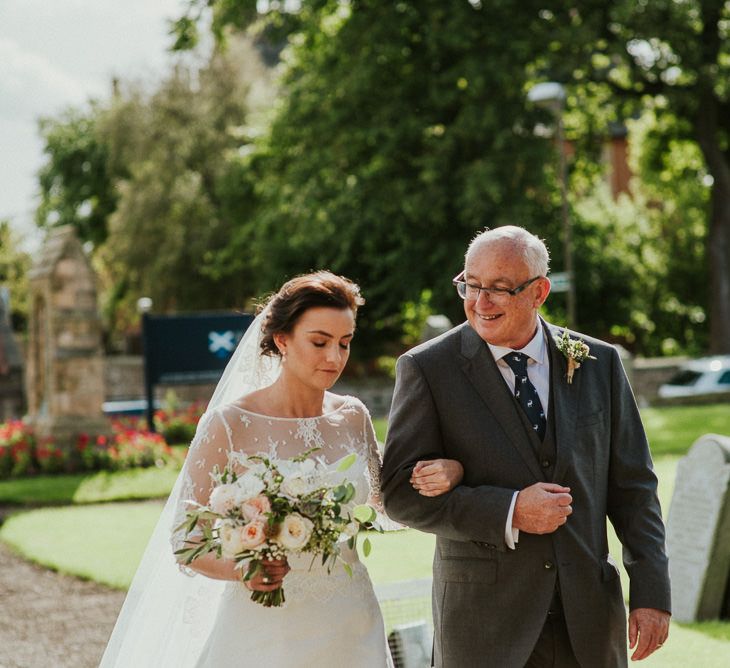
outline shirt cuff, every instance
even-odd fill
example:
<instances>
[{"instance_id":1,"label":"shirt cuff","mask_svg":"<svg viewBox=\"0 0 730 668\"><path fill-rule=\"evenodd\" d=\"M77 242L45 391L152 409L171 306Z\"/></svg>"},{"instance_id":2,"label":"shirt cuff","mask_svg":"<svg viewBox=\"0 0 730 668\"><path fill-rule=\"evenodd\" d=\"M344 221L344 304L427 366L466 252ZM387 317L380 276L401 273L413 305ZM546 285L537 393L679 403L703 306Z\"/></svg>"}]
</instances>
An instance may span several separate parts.
<instances>
[{"instance_id":1,"label":"shirt cuff","mask_svg":"<svg viewBox=\"0 0 730 668\"><path fill-rule=\"evenodd\" d=\"M513 495L506 522L505 531L505 543L508 548L514 550L519 540L519 530L512 527L513 516L517 498L519 491L515 491Z\"/></svg>"}]
</instances>

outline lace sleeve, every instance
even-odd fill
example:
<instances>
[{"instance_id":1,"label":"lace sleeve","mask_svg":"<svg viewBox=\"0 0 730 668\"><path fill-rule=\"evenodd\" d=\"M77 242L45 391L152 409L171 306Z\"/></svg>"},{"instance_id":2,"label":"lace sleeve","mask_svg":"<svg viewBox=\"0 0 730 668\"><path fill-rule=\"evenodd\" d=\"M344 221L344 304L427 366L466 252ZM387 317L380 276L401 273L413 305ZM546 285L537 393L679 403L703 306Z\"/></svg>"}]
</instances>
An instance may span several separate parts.
<instances>
[{"instance_id":1,"label":"lace sleeve","mask_svg":"<svg viewBox=\"0 0 730 668\"><path fill-rule=\"evenodd\" d=\"M171 542L174 551L184 547L185 537L185 530L174 531L185 519L190 500L206 505L210 495L212 484L210 473L216 465L221 468L227 464L227 454L230 447L230 434L222 415L217 411L211 411L201 417L194 437L189 448L185 464L181 473L182 483L176 503L174 524L172 528Z\"/></svg>"},{"instance_id":2,"label":"lace sleeve","mask_svg":"<svg viewBox=\"0 0 730 668\"><path fill-rule=\"evenodd\" d=\"M381 450L375 432L371 417L367 408L362 403L363 419L363 429L367 450L367 465L368 479L370 491L369 496L369 502L375 509L378 515L377 522L383 530L389 531L403 529L407 527L388 518L385 512L381 491L381 475L382 457Z\"/></svg>"}]
</instances>

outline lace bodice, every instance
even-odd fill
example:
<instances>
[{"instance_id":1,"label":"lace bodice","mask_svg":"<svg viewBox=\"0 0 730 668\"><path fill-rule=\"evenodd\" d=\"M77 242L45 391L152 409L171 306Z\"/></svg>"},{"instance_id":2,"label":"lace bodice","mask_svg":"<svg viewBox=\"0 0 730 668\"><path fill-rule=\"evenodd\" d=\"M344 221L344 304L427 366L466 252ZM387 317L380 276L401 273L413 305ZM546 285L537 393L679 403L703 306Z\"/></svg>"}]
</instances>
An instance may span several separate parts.
<instances>
[{"instance_id":1,"label":"lace bodice","mask_svg":"<svg viewBox=\"0 0 730 668\"><path fill-rule=\"evenodd\" d=\"M347 477L355 486L357 491L355 503L369 502L382 512L380 497L380 456L375 435L367 408L359 399L345 396L339 408L320 416L309 418L279 418L258 414L241 408L234 404L227 404L207 413L202 417L189 451L183 474L183 486L177 502L175 526L183 523L189 499L206 505L213 485L209 474L215 466L225 467L230 451L240 451L249 454L265 454L272 457L290 458L316 446L320 449L310 455L331 465L353 452L359 456L358 464L348 470ZM183 546L184 532L179 532L172 535L173 550Z\"/></svg>"}]
</instances>

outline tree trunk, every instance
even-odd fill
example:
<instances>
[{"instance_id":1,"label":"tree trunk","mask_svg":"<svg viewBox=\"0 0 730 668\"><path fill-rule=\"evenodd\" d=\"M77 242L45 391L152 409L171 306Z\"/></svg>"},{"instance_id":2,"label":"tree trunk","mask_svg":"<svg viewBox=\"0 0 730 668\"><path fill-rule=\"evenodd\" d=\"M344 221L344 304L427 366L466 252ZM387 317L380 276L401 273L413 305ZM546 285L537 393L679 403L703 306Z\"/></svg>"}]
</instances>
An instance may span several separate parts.
<instances>
[{"instance_id":1,"label":"tree trunk","mask_svg":"<svg viewBox=\"0 0 730 668\"><path fill-rule=\"evenodd\" d=\"M696 126L698 141L705 158L708 169L714 180L711 193L711 209L708 238L707 256L709 260L711 280L710 289L710 352L714 354L730 354L730 165L726 156L722 151L718 134L718 102L708 90L700 102Z\"/></svg>"}]
</instances>

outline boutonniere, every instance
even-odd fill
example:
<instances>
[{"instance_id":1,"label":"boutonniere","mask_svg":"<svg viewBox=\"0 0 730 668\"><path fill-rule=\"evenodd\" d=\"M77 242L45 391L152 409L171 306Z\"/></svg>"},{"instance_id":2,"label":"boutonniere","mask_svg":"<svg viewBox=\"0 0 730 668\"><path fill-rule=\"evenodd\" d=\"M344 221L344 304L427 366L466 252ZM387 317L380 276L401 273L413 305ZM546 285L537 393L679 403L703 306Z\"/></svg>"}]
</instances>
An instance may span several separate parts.
<instances>
[{"instance_id":1,"label":"boutonniere","mask_svg":"<svg viewBox=\"0 0 730 668\"><path fill-rule=\"evenodd\" d=\"M567 372L567 380L568 384L572 384L574 372L586 359L597 359L590 355L590 349L588 345L579 339L571 339L568 334L567 330L563 330L562 335L554 335L554 340L558 349L566 358L568 363Z\"/></svg>"}]
</instances>

